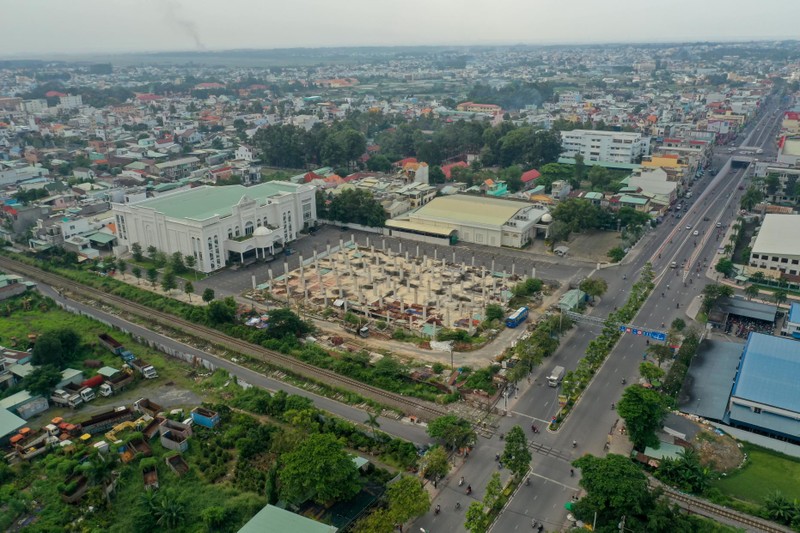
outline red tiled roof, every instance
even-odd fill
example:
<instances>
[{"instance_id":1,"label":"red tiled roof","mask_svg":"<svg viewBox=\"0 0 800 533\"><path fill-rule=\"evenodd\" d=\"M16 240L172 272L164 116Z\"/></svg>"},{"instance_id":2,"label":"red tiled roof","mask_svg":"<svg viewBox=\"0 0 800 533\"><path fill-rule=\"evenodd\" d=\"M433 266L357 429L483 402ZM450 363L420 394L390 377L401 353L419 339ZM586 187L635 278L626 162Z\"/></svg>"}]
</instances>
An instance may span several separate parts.
<instances>
[{"instance_id":1,"label":"red tiled roof","mask_svg":"<svg viewBox=\"0 0 800 533\"><path fill-rule=\"evenodd\" d=\"M68 96L64 93L63 93L56 91L52 90L45 93L45 98L60 97Z\"/></svg>"},{"instance_id":2,"label":"red tiled roof","mask_svg":"<svg viewBox=\"0 0 800 533\"><path fill-rule=\"evenodd\" d=\"M324 177L317 174L313 172L309 172L304 175L304 183L308 183L314 180L319 179L325 179Z\"/></svg>"},{"instance_id":3,"label":"red tiled roof","mask_svg":"<svg viewBox=\"0 0 800 533\"><path fill-rule=\"evenodd\" d=\"M536 179L541 176L540 172L535 169L531 169L521 175L521 182L526 183Z\"/></svg>"},{"instance_id":4,"label":"red tiled roof","mask_svg":"<svg viewBox=\"0 0 800 533\"><path fill-rule=\"evenodd\" d=\"M456 168L468 168L468 163L462 161L457 162L442 166L441 169L448 180L452 178L452 170Z\"/></svg>"},{"instance_id":5,"label":"red tiled roof","mask_svg":"<svg viewBox=\"0 0 800 533\"><path fill-rule=\"evenodd\" d=\"M404 166L407 164L412 163L416 163L418 162L416 158L414 157L409 157L400 160L394 163L396 165L400 166Z\"/></svg>"},{"instance_id":6,"label":"red tiled roof","mask_svg":"<svg viewBox=\"0 0 800 533\"><path fill-rule=\"evenodd\" d=\"M800 113L791 111L789 111L785 113L785 119L788 120L796 120L794 121L800 120Z\"/></svg>"}]
</instances>

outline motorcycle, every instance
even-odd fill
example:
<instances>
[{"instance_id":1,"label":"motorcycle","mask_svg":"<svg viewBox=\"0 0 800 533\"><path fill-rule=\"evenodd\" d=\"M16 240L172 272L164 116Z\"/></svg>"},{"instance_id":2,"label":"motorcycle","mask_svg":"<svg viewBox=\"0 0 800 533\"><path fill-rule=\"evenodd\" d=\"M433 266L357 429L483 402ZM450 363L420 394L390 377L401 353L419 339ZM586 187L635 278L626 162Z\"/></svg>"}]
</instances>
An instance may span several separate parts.
<instances>
[{"instance_id":1,"label":"motorcycle","mask_svg":"<svg viewBox=\"0 0 800 533\"><path fill-rule=\"evenodd\" d=\"M435 515L437 515L439 514L441 509L440 510L440 505L437 505L434 511Z\"/></svg>"},{"instance_id":2,"label":"motorcycle","mask_svg":"<svg viewBox=\"0 0 800 533\"><path fill-rule=\"evenodd\" d=\"M462 476L459 481L459 486L462 486L464 482L464 477Z\"/></svg>"}]
</instances>

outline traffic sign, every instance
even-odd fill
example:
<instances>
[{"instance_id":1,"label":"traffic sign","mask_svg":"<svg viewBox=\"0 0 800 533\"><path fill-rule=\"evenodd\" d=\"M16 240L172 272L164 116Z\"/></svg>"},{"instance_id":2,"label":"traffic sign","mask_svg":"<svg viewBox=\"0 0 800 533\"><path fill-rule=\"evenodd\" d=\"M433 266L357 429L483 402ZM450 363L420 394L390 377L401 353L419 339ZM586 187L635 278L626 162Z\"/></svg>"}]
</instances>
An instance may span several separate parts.
<instances>
[{"instance_id":1,"label":"traffic sign","mask_svg":"<svg viewBox=\"0 0 800 533\"><path fill-rule=\"evenodd\" d=\"M619 330L622 332L654 339L654 340L659 341L666 341L666 333L658 331L645 330L624 325L620 325Z\"/></svg>"}]
</instances>

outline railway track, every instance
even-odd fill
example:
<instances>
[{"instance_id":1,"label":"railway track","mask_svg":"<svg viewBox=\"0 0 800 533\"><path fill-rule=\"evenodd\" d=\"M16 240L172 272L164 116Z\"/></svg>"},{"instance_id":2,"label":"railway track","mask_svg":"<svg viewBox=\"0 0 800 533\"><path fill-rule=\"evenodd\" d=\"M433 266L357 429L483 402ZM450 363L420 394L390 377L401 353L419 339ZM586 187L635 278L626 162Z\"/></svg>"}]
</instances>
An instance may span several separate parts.
<instances>
[{"instance_id":1,"label":"railway track","mask_svg":"<svg viewBox=\"0 0 800 533\"><path fill-rule=\"evenodd\" d=\"M448 414L444 409L369 385L356 380L310 364L278 352L231 337L210 328L198 325L171 314L155 310L149 307L68 279L59 275L4 257L0 257L0 268L17 273L31 279L56 287L63 287L75 293L108 305L127 313L171 327L191 336L204 340L213 344L251 357L299 376L331 386L355 392L364 397L403 411L404 413L428 420Z\"/></svg>"},{"instance_id":2,"label":"railway track","mask_svg":"<svg viewBox=\"0 0 800 533\"><path fill-rule=\"evenodd\" d=\"M663 490L665 495L691 512L712 518L719 517L735 523L744 526L747 531L754 531L766 533L788 533L792 531L791 529L774 524L768 521L749 516L718 505L694 498L679 492L673 490L663 485L659 485Z\"/></svg>"}]
</instances>

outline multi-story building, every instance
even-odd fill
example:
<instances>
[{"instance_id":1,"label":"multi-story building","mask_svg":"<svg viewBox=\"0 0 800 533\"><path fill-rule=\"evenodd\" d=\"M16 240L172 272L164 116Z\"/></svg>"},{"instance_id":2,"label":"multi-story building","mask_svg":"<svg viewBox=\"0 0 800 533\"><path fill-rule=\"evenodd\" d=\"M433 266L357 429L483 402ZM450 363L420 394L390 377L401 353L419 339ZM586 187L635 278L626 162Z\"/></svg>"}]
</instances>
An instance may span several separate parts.
<instances>
[{"instance_id":1,"label":"multi-story building","mask_svg":"<svg viewBox=\"0 0 800 533\"><path fill-rule=\"evenodd\" d=\"M67 95L59 97L59 104L61 108L67 109L71 109L81 107L83 104L81 95Z\"/></svg>"},{"instance_id":2,"label":"multi-story building","mask_svg":"<svg viewBox=\"0 0 800 533\"><path fill-rule=\"evenodd\" d=\"M580 153L586 162L593 162L600 161L631 164L635 163L650 152L650 137L644 137L639 133L590 130L573 130L561 132L561 136L563 152L562 157L573 157Z\"/></svg>"},{"instance_id":3,"label":"multi-story building","mask_svg":"<svg viewBox=\"0 0 800 533\"><path fill-rule=\"evenodd\" d=\"M778 166L767 166L765 174L766 178L763 189L766 200L772 203L790 202L796 197L795 190L800 180L800 168L782 168ZM777 178L777 182L773 185L774 178Z\"/></svg>"},{"instance_id":4,"label":"multi-story building","mask_svg":"<svg viewBox=\"0 0 800 533\"><path fill-rule=\"evenodd\" d=\"M757 268L775 271L795 276L800 275L800 241L797 237L800 233L800 215L776 214L767 214L752 247L749 265Z\"/></svg>"},{"instance_id":5,"label":"multi-story building","mask_svg":"<svg viewBox=\"0 0 800 533\"><path fill-rule=\"evenodd\" d=\"M212 272L225 266L230 260L244 261L248 258L272 255L276 249L296 239L299 231L316 224L315 187L274 181L249 187L234 185L219 187L205 186L163 195L136 203L112 205L120 244L128 250L133 243L139 243L143 250L151 246L168 254L176 252L195 257L199 271Z\"/></svg>"},{"instance_id":6,"label":"multi-story building","mask_svg":"<svg viewBox=\"0 0 800 533\"><path fill-rule=\"evenodd\" d=\"M493 104L485 104L470 102L464 102L456 105L456 110L458 111L474 113L486 113L496 115L502 113L502 109L500 106Z\"/></svg>"},{"instance_id":7,"label":"multi-story building","mask_svg":"<svg viewBox=\"0 0 800 533\"><path fill-rule=\"evenodd\" d=\"M178 179L187 177L200 166L200 160L196 157L188 157L156 164L156 170L159 176L171 179Z\"/></svg>"}]
</instances>

